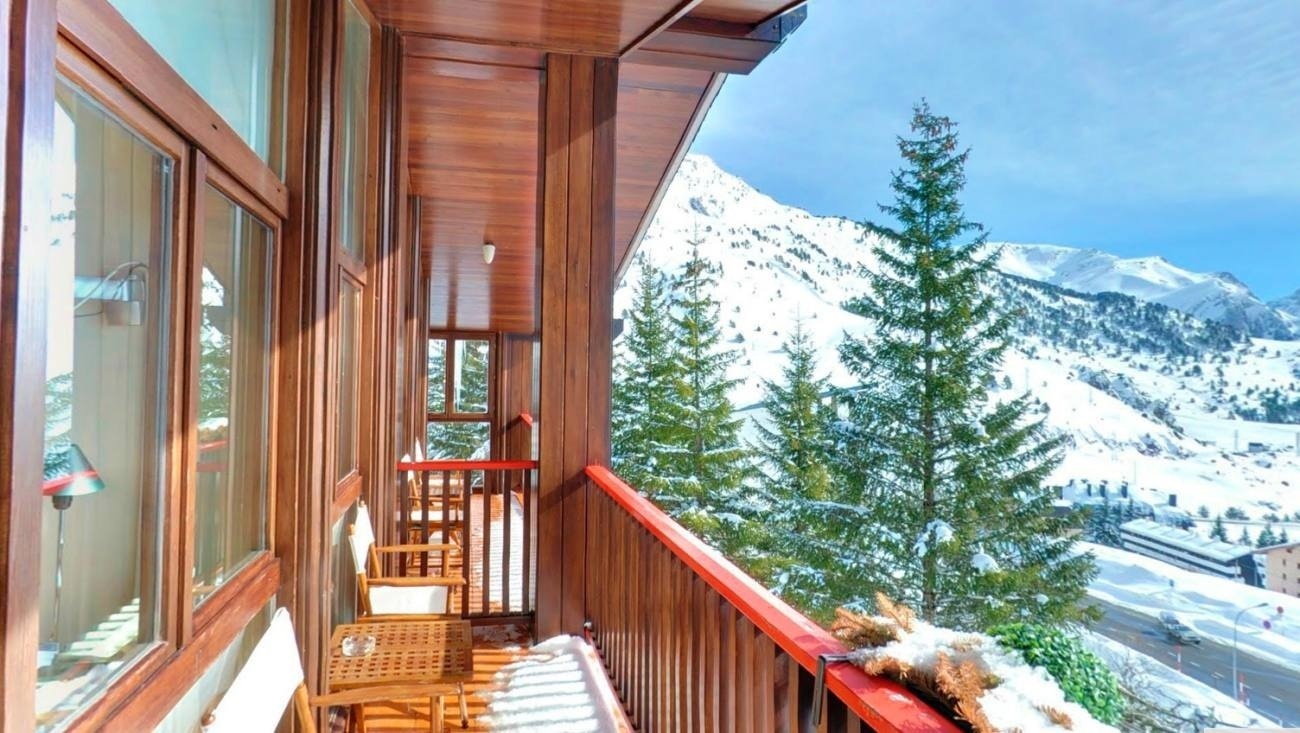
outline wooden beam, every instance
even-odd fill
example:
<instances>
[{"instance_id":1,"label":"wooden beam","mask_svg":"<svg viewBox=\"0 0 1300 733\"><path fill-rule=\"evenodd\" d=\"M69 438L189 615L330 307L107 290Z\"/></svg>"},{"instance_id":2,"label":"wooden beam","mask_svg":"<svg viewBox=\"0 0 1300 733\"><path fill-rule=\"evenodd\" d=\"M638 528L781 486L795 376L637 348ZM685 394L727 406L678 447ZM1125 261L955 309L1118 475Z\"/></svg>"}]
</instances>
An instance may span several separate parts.
<instances>
[{"instance_id":1,"label":"wooden beam","mask_svg":"<svg viewBox=\"0 0 1300 733\"><path fill-rule=\"evenodd\" d=\"M780 45L778 41L718 32L711 24L703 25L694 19L687 18L662 31L642 45L624 56L623 60L629 63L687 68L721 73L748 74Z\"/></svg>"},{"instance_id":2,"label":"wooden beam","mask_svg":"<svg viewBox=\"0 0 1300 733\"><path fill-rule=\"evenodd\" d=\"M548 58L544 102L542 224L540 423L540 467L538 526L538 577L547 579L538 588L537 633L543 637L562 632L579 634L585 618L586 536L586 494L585 463L607 463L609 456L610 323L612 318L615 125L618 62L594 57L553 55Z\"/></svg>"},{"instance_id":3,"label":"wooden beam","mask_svg":"<svg viewBox=\"0 0 1300 733\"><path fill-rule=\"evenodd\" d=\"M49 245L50 175L53 142L56 17L55 4L44 0L0 0L0 35L7 41L7 65L0 72L0 117L4 122L3 156L0 160L0 361L0 660L0 729L17 731L35 728L33 691L36 684L36 654L39 641L39 603L40 543L33 541L41 527L41 497L38 489L43 477L43 440L41 432L30 427L43 422L44 406L46 319L46 263Z\"/></svg>"},{"instance_id":4,"label":"wooden beam","mask_svg":"<svg viewBox=\"0 0 1300 733\"><path fill-rule=\"evenodd\" d=\"M661 19L650 27L644 33L623 49L620 55L625 55L638 49L661 32L683 18L704 0L683 0Z\"/></svg>"}]
</instances>

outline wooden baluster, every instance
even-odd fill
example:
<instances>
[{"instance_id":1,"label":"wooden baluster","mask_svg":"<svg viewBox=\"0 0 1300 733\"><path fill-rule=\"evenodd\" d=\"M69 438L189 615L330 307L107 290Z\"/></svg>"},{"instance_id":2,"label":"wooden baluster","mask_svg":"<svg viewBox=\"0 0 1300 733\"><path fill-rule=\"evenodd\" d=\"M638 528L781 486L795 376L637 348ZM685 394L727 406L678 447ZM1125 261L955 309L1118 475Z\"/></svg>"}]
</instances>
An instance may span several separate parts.
<instances>
[{"instance_id":1,"label":"wooden baluster","mask_svg":"<svg viewBox=\"0 0 1300 733\"><path fill-rule=\"evenodd\" d=\"M461 509L460 515L462 548L461 553L462 576L464 583L461 594L462 600L462 616L469 616L473 614L471 603L472 591L471 576L472 548L475 541L472 535L472 505L469 482L471 478L469 470L462 470L460 487ZM448 511L445 506L444 515Z\"/></svg>"},{"instance_id":2,"label":"wooden baluster","mask_svg":"<svg viewBox=\"0 0 1300 733\"><path fill-rule=\"evenodd\" d=\"M430 498L429 471L421 471L421 478L421 536L423 544L430 543L429 530L429 512ZM421 576L428 576L428 552L422 552L420 564L421 570ZM405 557L402 561L405 565Z\"/></svg>"},{"instance_id":3,"label":"wooden baluster","mask_svg":"<svg viewBox=\"0 0 1300 733\"><path fill-rule=\"evenodd\" d=\"M741 614L736 613L737 622L735 631L737 655L736 660L735 707L738 730L743 731L755 730L754 708L757 701L754 698L755 630L751 622Z\"/></svg>"},{"instance_id":4,"label":"wooden baluster","mask_svg":"<svg viewBox=\"0 0 1300 733\"><path fill-rule=\"evenodd\" d=\"M490 549L491 545L491 519L492 515L490 503L492 494L489 472L484 471L483 475L482 496L482 507L481 522L483 537L481 570L482 574L482 588L481 613L486 614L490 613L491 565Z\"/></svg>"},{"instance_id":5,"label":"wooden baluster","mask_svg":"<svg viewBox=\"0 0 1300 733\"><path fill-rule=\"evenodd\" d=\"M409 542L408 522L411 511L411 505L412 499L410 490L412 478L410 469L402 472L401 483L401 489L398 494L398 532L399 542L404 543ZM403 577L407 574L405 553L400 553L398 557L398 574Z\"/></svg>"},{"instance_id":6,"label":"wooden baluster","mask_svg":"<svg viewBox=\"0 0 1300 733\"><path fill-rule=\"evenodd\" d=\"M776 729L775 712L775 645L769 636L759 633L756 639L755 656L754 698L756 706L756 714L754 725L757 730L771 731Z\"/></svg>"},{"instance_id":7,"label":"wooden baluster","mask_svg":"<svg viewBox=\"0 0 1300 733\"><path fill-rule=\"evenodd\" d=\"M501 475L503 510L502 569L502 611L509 614L512 610L511 597L511 580L513 576L511 561L513 510L514 493L510 484L510 472L502 470Z\"/></svg>"},{"instance_id":8,"label":"wooden baluster","mask_svg":"<svg viewBox=\"0 0 1300 733\"><path fill-rule=\"evenodd\" d=\"M440 528L441 536L440 542L451 543L452 528L451 521L452 504L450 500L450 471L444 471L440 474L442 479L441 494ZM449 572L447 565L447 553L442 553L441 573L445 578ZM432 515L427 504L424 511L424 520L427 526L432 523ZM462 611L467 595L468 589L464 588L462 595ZM461 546L462 564L465 560L465 546ZM466 541L462 531L462 544Z\"/></svg>"},{"instance_id":9,"label":"wooden baluster","mask_svg":"<svg viewBox=\"0 0 1300 733\"><path fill-rule=\"evenodd\" d=\"M532 607L531 590L532 572L532 548L534 535L531 517L532 494L531 485L532 470L526 468L523 472L523 517L522 578L522 587L521 598L523 614L530 613Z\"/></svg>"},{"instance_id":10,"label":"wooden baluster","mask_svg":"<svg viewBox=\"0 0 1300 733\"><path fill-rule=\"evenodd\" d=\"M720 632L721 600L715 591L706 585L706 602L703 610L705 619L706 636L705 645L705 686L704 699L706 724L704 729L708 731L720 731L722 727L720 702L722 694L721 689L722 680L721 669L721 643Z\"/></svg>"}]
</instances>

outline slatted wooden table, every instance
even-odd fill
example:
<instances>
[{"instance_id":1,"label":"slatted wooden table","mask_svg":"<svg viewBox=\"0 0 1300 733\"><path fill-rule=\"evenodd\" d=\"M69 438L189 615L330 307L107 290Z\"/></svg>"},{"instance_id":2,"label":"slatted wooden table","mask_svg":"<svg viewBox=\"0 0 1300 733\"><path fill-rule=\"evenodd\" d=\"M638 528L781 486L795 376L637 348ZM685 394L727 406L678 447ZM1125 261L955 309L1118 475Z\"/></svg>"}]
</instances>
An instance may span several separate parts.
<instances>
[{"instance_id":1,"label":"slatted wooden table","mask_svg":"<svg viewBox=\"0 0 1300 733\"><path fill-rule=\"evenodd\" d=\"M442 730L443 695L459 694L462 728L469 724L463 684L473 679L472 631L469 621L456 620L434 621L402 620L339 625L332 635L328 675L329 692L363 689L374 689L376 702L390 699L393 690L402 690L407 697L413 689L430 697L431 729L435 733ZM346 656L342 653L343 638L350 636L375 636L375 650L366 655Z\"/></svg>"}]
</instances>

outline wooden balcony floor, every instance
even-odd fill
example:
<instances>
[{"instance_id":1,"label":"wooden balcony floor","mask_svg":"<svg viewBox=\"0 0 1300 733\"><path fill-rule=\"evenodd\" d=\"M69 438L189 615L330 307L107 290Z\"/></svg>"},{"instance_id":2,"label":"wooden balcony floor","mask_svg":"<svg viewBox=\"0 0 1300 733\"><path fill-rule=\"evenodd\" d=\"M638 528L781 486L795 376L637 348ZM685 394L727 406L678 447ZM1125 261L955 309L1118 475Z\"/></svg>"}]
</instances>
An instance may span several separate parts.
<instances>
[{"instance_id":1,"label":"wooden balcony floor","mask_svg":"<svg viewBox=\"0 0 1300 733\"><path fill-rule=\"evenodd\" d=\"M531 641L525 628L517 626L487 626L475 628L474 637L474 680L466 685L466 695L470 716L469 731L490 731L499 729L487 727L482 720L488 702L486 694L494 688L493 678L502 668L528 654L527 648ZM427 732L430 728L430 707L428 699L412 699L365 706L365 730L369 733L393 733L417 730ZM458 702L453 695L444 699L444 730L448 733L464 730L460 727Z\"/></svg>"}]
</instances>

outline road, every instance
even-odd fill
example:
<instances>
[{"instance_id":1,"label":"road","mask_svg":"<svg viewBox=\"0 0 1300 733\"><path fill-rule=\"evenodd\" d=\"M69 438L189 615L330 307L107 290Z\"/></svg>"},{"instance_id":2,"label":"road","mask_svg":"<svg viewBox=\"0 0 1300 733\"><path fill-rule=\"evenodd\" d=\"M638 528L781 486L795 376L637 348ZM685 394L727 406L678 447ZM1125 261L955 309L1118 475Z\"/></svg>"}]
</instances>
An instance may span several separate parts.
<instances>
[{"instance_id":1,"label":"road","mask_svg":"<svg viewBox=\"0 0 1300 733\"><path fill-rule=\"evenodd\" d=\"M1295 694L1300 682L1300 673L1239 651L1238 668L1244 676L1249 696L1249 707L1286 726L1300 726L1300 698ZM1094 628L1097 632L1152 657L1173 668L1178 666L1177 647L1164 636L1155 619L1093 599L1104 611L1103 620ZM1198 646L1183 646L1182 651L1182 672L1231 696L1232 647L1206 639Z\"/></svg>"}]
</instances>

